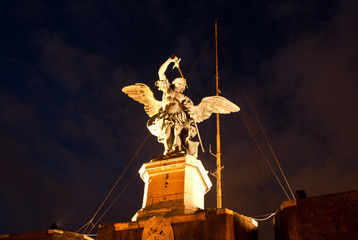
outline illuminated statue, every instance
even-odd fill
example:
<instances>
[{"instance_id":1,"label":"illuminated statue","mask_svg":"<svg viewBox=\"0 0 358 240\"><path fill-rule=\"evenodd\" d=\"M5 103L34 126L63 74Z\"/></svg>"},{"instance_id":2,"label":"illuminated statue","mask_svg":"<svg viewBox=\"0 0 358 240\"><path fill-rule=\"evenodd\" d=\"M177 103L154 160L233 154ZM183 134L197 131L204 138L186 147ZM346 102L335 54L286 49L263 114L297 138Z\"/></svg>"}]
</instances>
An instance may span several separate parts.
<instances>
[{"instance_id":1,"label":"illuminated statue","mask_svg":"<svg viewBox=\"0 0 358 240\"><path fill-rule=\"evenodd\" d=\"M143 104L146 112L150 118L146 124L150 132L157 137L159 142L163 143L165 149L163 154L163 158L167 158L189 154L197 158L198 147L199 143L191 140L199 133L196 124L210 117L211 113L226 113L236 112L240 110L238 106L221 96L204 97L198 106L194 106L193 102L183 94L186 86L186 80L183 78L176 78L171 85L165 75L165 72L170 63L174 63L173 68L177 67L179 69L179 59L174 55L162 64L158 72L159 79L155 84L159 90L163 92L162 101L155 100L153 93L147 85L140 83L124 87L122 91L135 100Z\"/></svg>"}]
</instances>

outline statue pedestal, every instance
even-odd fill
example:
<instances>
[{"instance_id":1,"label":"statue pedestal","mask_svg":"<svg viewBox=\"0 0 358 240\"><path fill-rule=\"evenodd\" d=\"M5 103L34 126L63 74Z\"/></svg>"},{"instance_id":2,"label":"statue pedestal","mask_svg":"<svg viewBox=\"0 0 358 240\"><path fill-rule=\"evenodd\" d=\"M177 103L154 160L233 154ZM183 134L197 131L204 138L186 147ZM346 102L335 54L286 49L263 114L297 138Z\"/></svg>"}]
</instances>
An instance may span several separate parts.
<instances>
[{"instance_id":1,"label":"statue pedestal","mask_svg":"<svg viewBox=\"0 0 358 240\"><path fill-rule=\"evenodd\" d=\"M188 156L179 157L165 160L148 162L144 164L139 171L141 177L145 183L142 209L138 211L131 221L137 221L146 220L154 216L160 215L165 217L179 215L190 214L200 209L204 209L204 196L209 190L212 184L208 176L208 173L204 168L200 160L188 155Z\"/></svg>"}]
</instances>

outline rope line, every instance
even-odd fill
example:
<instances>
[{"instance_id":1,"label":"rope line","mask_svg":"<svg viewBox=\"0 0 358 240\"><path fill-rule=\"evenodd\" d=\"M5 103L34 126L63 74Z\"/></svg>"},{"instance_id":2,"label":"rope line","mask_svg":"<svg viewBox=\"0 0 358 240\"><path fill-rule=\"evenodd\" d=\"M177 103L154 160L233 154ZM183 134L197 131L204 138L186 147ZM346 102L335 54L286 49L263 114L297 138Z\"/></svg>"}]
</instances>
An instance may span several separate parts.
<instances>
[{"instance_id":1,"label":"rope line","mask_svg":"<svg viewBox=\"0 0 358 240\"><path fill-rule=\"evenodd\" d=\"M271 170L275 177L285 194L288 199L291 200L285 189L282 184L274 170L268 160L262 149L256 139L253 135L251 130L248 125L244 122L243 122L245 126L249 132L250 135L260 152L266 162Z\"/></svg>"},{"instance_id":2,"label":"rope line","mask_svg":"<svg viewBox=\"0 0 358 240\"><path fill-rule=\"evenodd\" d=\"M293 198L294 200L295 198L295 197L292 190L284 173L279 162L273 149L271 144L270 143L260 121L259 120L256 113L253 108L251 104L251 102L248 98L248 100L250 107L252 110L256 120L259 125L260 128L262 132L269 147L272 154L273 155L279 169L288 187ZM245 93L246 95L246 92Z\"/></svg>"},{"instance_id":3,"label":"rope line","mask_svg":"<svg viewBox=\"0 0 358 240\"><path fill-rule=\"evenodd\" d=\"M256 147L255 149L255 153L258 159L260 159L259 164L259 165L264 176L265 181L268 188L266 192L268 194L269 194L275 206L279 206L280 204L278 200L276 195L274 193L272 183L271 185L269 181L270 177L270 173L265 164L262 160L258 151Z\"/></svg>"},{"instance_id":4,"label":"rope line","mask_svg":"<svg viewBox=\"0 0 358 240\"><path fill-rule=\"evenodd\" d=\"M98 235L96 234L85 234L85 236L91 237L96 236Z\"/></svg>"},{"instance_id":5,"label":"rope line","mask_svg":"<svg viewBox=\"0 0 358 240\"><path fill-rule=\"evenodd\" d=\"M277 212L273 212L275 213L267 214L265 214L269 216L265 218L260 218L250 217L253 219L257 221L265 221L269 219L277 214ZM264 214L263 216L265 216Z\"/></svg>"},{"instance_id":6,"label":"rope line","mask_svg":"<svg viewBox=\"0 0 358 240\"><path fill-rule=\"evenodd\" d=\"M242 119L246 128L249 132L251 137L255 143L260 152L271 170L276 179L280 185L285 194L288 199L290 199L286 191L274 170L268 160L262 149L253 135L251 130L248 125L245 121L246 120ZM268 139L256 114L245 90L242 86L240 80L239 82L241 87L244 89L245 95L250 104L250 107L254 113L256 121L259 123L261 131L263 132L266 141L269 145L272 153L273 153L273 148L272 150L271 144L269 144ZM187 75L188 77L192 71L203 54L207 47L210 41L214 35L212 35L198 57ZM228 64L229 68L230 75L233 76L228 59L224 50L222 44L220 44L223 54L227 64ZM292 191L285 176L284 175L281 167L279 164L275 154L274 155L275 159L280 169L281 173L282 174L283 174L285 180L292 194ZM236 85L234 84L236 91L237 91ZM248 115L246 114L247 119L248 119ZM259 192L256 188L255 189ZM270 204L272 207L271 203Z\"/></svg>"},{"instance_id":7,"label":"rope line","mask_svg":"<svg viewBox=\"0 0 358 240\"><path fill-rule=\"evenodd\" d=\"M253 163L255 158L253 155L253 154L250 149L247 140L244 136L244 134L237 120L237 118L234 118L240 133L240 134L244 140L244 145L247 151L248 151L249 157L250 158ZM262 165L261 161L258 161L263 173L265 181L271 193L272 193L271 187L267 179L266 174ZM270 194L272 199L272 202L265 199L265 200L269 202L270 205L274 210L275 208L276 203L273 198L273 194ZM256 165L257 164L253 164L255 168L258 173L259 176L260 174L260 172ZM258 160L259 158L259 154L258 156L257 148L255 148L255 153ZM257 190L260 194L261 192ZM265 185L263 184L262 184L263 186Z\"/></svg>"},{"instance_id":8,"label":"rope line","mask_svg":"<svg viewBox=\"0 0 358 240\"><path fill-rule=\"evenodd\" d=\"M93 229L99 222L110 209L114 204L126 190L129 186L135 179L138 175L139 173L137 172L124 188L119 194L112 202L108 208L106 210L96 222L95 224L91 224L93 225L89 232L90 233ZM154 152L152 154L150 158L151 160L153 157L155 152L158 151L159 147L159 145ZM150 136L150 134L147 135Z\"/></svg>"},{"instance_id":9,"label":"rope line","mask_svg":"<svg viewBox=\"0 0 358 240\"><path fill-rule=\"evenodd\" d=\"M86 227L84 231L85 233L90 225L91 223L93 226L93 221L96 216L107 200L110 195L118 184L121 179L129 167L140 151L148 139L150 135L150 133L148 133L148 134L139 147L131 159L128 163L126 167L123 171L122 173L105 198L102 202L100 206L95 213L91 219L83 226L78 230L77 229L76 233L83 229L85 227Z\"/></svg>"},{"instance_id":10,"label":"rope line","mask_svg":"<svg viewBox=\"0 0 358 240\"><path fill-rule=\"evenodd\" d=\"M263 165L262 161L258 161L259 164L264 175L264 178L267 185L269 189L268 189L271 194L272 202L274 205L278 205L276 200L274 199L274 195L271 186L268 181L268 174L265 170L265 168ZM253 139L250 134L250 138L252 143L255 147L255 152L256 158L252 156L250 149L246 140L247 139L243 137L245 145L251 159L261 159L261 158L258 152L260 146L255 144ZM249 132L251 132L250 128L248 126L249 119L248 114L245 108L242 109L242 113L240 116L241 119L244 124L244 125L248 131ZM235 122L242 136L243 136L242 129L241 131L241 126L238 122L236 116L235 118ZM255 164L256 170L257 168Z\"/></svg>"},{"instance_id":11,"label":"rope line","mask_svg":"<svg viewBox=\"0 0 358 240\"><path fill-rule=\"evenodd\" d=\"M246 149L248 151L250 159L254 162L254 159L258 159L257 162L258 162L260 167L261 167L261 172L259 170L255 164L254 165L255 169L257 170L259 175L263 172L265 182L268 188L269 193L267 193L272 199L272 201L273 205L278 206L277 202L274 197L273 191L270 184L269 185L268 176L269 174L266 169L263 162L261 160L260 153L259 155L258 148L254 143L253 139L250 136L251 141L250 141L254 146L254 150L256 157L254 157L250 150L249 145L246 139L243 135L244 135L240 125L238 122L237 118L235 116L235 122L237 126L242 137L243 137ZM244 126L248 126L247 122L249 122L248 118L248 114L245 108L241 110L243 114L240 116L242 121L244 122Z\"/></svg>"},{"instance_id":12,"label":"rope line","mask_svg":"<svg viewBox=\"0 0 358 240\"><path fill-rule=\"evenodd\" d=\"M261 130L263 134L272 154L273 154L275 160L286 183L290 191L291 195L295 198L291 188L283 171L281 167L270 143L265 132L259 119L251 103L250 99L247 94L245 89L241 83L240 79L238 79L238 81L240 85L243 90L244 94L255 117L255 119L259 125ZM266 157L267 156L263 157L270 167L279 183L284 191L289 200L291 200L286 191L279 180L277 176L274 172ZM223 48L222 44L220 44L226 63L227 63L230 70L230 74L233 77L232 71L226 54ZM259 148L260 152L264 155L261 148ZM255 138L255 142L258 147L258 144L256 140ZM249 131L251 136L252 136L252 132L250 131ZM245 125L248 127L247 123Z\"/></svg>"},{"instance_id":13,"label":"rope line","mask_svg":"<svg viewBox=\"0 0 358 240\"><path fill-rule=\"evenodd\" d=\"M250 183L250 181L239 172L240 171L236 169L238 168L233 164L232 163L226 156L222 155L222 156L224 159L226 161L231 165L241 178L243 178L246 182L248 184L265 200L273 209L275 209L275 205L274 207L271 202L257 189L254 185Z\"/></svg>"},{"instance_id":14,"label":"rope line","mask_svg":"<svg viewBox=\"0 0 358 240\"><path fill-rule=\"evenodd\" d=\"M201 57L206 50L211 40L214 36L214 34L213 34L206 43L206 44L202 50L199 56L196 60L186 76L187 79L195 67Z\"/></svg>"},{"instance_id":15,"label":"rope line","mask_svg":"<svg viewBox=\"0 0 358 240\"><path fill-rule=\"evenodd\" d=\"M92 227L89 231L88 233L90 233L93 229L99 222L110 209L114 204L126 190L133 181L137 176L139 173L137 172L134 176L124 188L119 194L112 202L110 205L100 217Z\"/></svg>"}]
</instances>

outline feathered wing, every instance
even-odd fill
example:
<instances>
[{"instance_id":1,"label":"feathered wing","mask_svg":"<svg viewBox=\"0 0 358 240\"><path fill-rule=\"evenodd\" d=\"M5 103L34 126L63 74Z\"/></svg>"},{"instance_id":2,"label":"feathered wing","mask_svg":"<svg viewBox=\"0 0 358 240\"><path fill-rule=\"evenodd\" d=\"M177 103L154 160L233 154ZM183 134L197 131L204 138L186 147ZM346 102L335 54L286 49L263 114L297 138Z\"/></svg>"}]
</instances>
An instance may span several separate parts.
<instances>
[{"instance_id":1,"label":"feathered wing","mask_svg":"<svg viewBox=\"0 0 358 240\"><path fill-rule=\"evenodd\" d=\"M221 96L209 96L211 97L207 97L203 98L199 105L198 105L194 107L193 112L194 118L198 123L203 121L210 117L212 113L227 114L231 113L232 112L237 112L241 109L239 107L230 101L225 98Z\"/></svg>"},{"instance_id":2,"label":"feathered wing","mask_svg":"<svg viewBox=\"0 0 358 240\"><path fill-rule=\"evenodd\" d=\"M151 117L159 112L159 111L161 107L161 102L155 99L153 93L149 87L145 84L141 83L135 83L137 84L127 86L122 89L123 92L133 99L143 104L144 104L144 108L147 114Z\"/></svg>"}]
</instances>

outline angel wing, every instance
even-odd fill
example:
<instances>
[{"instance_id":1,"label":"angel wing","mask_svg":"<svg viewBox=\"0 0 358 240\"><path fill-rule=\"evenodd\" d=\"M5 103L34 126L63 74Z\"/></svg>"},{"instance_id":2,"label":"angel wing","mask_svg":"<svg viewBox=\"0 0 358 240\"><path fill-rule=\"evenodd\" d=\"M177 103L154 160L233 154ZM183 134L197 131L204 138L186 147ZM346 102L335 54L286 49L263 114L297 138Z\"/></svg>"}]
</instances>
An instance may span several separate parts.
<instances>
[{"instance_id":1,"label":"angel wing","mask_svg":"<svg viewBox=\"0 0 358 240\"><path fill-rule=\"evenodd\" d=\"M211 97L207 97L203 98L199 105L195 106L193 110L194 119L195 119L197 123L201 122L205 120L210 117L212 113L228 114L232 112L237 112L241 109L239 107L230 101L225 98L221 96L209 96Z\"/></svg>"},{"instance_id":2,"label":"angel wing","mask_svg":"<svg viewBox=\"0 0 358 240\"><path fill-rule=\"evenodd\" d=\"M147 114L151 117L159 112L159 110L161 107L161 101L156 100L153 93L149 87L145 84L141 83L135 83L137 84L127 86L122 89L123 92L133 99L143 104L144 104L144 108Z\"/></svg>"}]
</instances>

